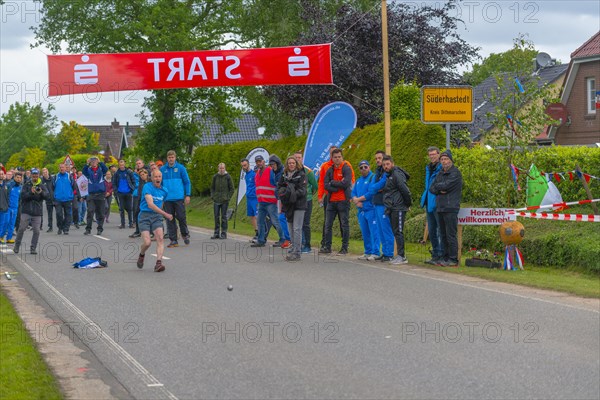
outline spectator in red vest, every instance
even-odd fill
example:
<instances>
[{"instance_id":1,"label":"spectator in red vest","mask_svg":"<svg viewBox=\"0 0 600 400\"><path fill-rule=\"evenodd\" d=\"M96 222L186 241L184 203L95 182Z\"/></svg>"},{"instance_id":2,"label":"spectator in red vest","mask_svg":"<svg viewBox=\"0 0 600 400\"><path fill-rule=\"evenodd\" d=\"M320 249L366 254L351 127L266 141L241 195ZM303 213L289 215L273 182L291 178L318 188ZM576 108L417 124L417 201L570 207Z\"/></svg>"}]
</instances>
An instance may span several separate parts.
<instances>
[{"instance_id":1,"label":"spectator in red vest","mask_svg":"<svg viewBox=\"0 0 600 400\"><path fill-rule=\"evenodd\" d=\"M253 247L264 247L267 239L266 237L267 233L266 217L268 215L279 236L279 241L274 244L285 248L289 247L290 243L284 240L283 233L279 221L277 206L276 189L277 184L274 173L270 167L266 166L263 156L259 155L255 157L255 161L257 168L255 177L256 191L258 202L258 219L257 223L259 228L259 233L257 241L250 246Z\"/></svg>"}]
</instances>

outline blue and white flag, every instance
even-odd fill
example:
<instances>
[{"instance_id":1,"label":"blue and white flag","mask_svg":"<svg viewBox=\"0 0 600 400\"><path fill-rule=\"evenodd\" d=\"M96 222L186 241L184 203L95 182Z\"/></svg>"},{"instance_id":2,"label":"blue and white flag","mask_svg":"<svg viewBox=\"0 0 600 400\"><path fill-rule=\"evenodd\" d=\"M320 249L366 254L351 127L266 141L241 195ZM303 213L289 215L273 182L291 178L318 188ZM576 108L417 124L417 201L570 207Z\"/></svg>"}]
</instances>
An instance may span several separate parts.
<instances>
[{"instance_id":1,"label":"blue and white flag","mask_svg":"<svg viewBox=\"0 0 600 400\"><path fill-rule=\"evenodd\" d=\"M322 108L317 115L310 129L305 147L303 161L304 165L310 168L318 175L319 169L324 162L328 161L330 157L329 150L331 146L341 147L344 142L351 133L356 128L357 116L355 109L349 104L341 101L331 103Z\"/></svg>"}]
</instances>

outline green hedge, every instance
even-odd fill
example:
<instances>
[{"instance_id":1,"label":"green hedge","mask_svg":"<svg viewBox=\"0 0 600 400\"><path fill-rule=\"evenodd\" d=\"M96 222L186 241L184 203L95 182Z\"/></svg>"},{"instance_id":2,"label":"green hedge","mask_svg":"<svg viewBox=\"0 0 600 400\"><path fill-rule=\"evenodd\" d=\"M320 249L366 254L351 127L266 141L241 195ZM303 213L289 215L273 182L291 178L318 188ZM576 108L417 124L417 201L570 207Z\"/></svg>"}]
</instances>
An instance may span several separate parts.
<instances>
[{"instance_id":1,"label":"green hedge","mask_svg":"<svg viewBox=\"0 0 600 400\"><path fill-rule=\"evenodd\" d=\"M239 161L246 156L250 150L256 147L263 147L268 150L270 154L276 154L284 161L286 157L298 150L304 150L306 136L301 136L282 139L277 141L262 140L224 145L215 145L200 147L195 150L191 167L189 171L195 194L206 194L210 189L211 177L217 172L217 165L221 162L225 163L228 171L237 183L240 171ZM418 201L424 188L424 168L426 161L426 148L432 145L442 146L445 139L445 131L438 125L425 125L418 121L393 121L391 127L391 134L392 154L396 164L403 167L412 176L408 183L414 200ZM385 151L384 130L384 124L379 124L355 129L343 145L344 157L356 168L361 160L366 159L373 163L375 151L380 149Z\"/></svg>"}]
</instances>

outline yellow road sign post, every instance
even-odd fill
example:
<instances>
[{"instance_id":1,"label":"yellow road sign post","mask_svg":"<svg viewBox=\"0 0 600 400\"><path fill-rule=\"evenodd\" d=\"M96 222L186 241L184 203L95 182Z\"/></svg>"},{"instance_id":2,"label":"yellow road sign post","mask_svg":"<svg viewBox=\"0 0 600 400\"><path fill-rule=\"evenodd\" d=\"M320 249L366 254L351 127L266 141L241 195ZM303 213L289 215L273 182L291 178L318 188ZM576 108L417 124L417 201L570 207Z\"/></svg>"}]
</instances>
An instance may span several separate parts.
<instances>
[{"instance_id":1,"label":"yellow road sign post","mask_svg":"<svg viewBox=\"0 0 600 400\"><path fill-rule=\"evenodd\" d=\"M446 145L449 150L450 147L450 124L469 124L473 122L473 88L470 86L441 86L429 85L421 87L421 121L426 124L446 124Z\"/></svg>"}]
</instances>

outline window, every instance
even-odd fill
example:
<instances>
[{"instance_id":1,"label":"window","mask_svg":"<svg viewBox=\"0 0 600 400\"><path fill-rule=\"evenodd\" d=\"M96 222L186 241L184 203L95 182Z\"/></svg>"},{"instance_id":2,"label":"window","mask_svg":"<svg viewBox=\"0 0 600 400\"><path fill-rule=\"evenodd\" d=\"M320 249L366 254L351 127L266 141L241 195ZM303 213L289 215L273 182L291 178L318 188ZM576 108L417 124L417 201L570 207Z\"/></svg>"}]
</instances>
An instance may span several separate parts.
<instances>
[{"instance_id":1,"label":"window","mask_svg":"<svg viewBox=\"0 0 600 400\"><path fill-rule=\"evenodd\" d=\"M586 91L587 99L586 103L587 105L587 114L596 114L596 89L595 78L586 78Z\"/></svg>"}]
</instances>

